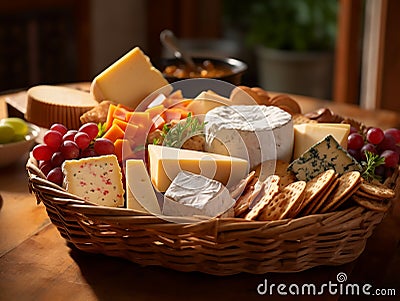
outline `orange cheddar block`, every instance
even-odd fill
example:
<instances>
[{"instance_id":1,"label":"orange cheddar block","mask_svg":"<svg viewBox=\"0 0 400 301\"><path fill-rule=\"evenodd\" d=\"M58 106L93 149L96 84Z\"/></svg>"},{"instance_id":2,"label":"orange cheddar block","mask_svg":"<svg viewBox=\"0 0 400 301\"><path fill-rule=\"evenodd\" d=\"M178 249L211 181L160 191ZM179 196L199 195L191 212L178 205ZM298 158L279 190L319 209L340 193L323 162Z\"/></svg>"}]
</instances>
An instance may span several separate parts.
<instances>
[{"instance_id":1,"label":"orange cheddar block","mask_svg":"<svg viewBox=\"0 0 400 301\"><path fill-rule=\"evenodd\" d=\"M107 115L107 118L105 123L105 127L106 131L111 127L114 119L114 113L117 108L117 106L113 104L110 104Z\"/></svg>"},{"instance_id":2,"label":"orange cheddar block","mask_svg":"<svg viewBox=\"0 0 400 301\"><path fill-rule=\"evenodd\" d=\"M120 139L124 138L125 132L116 124L112 124L111 126L106 132L103 137L104 138L106 138L114 142L118 139Z\"/></svg>"}]
</instances>

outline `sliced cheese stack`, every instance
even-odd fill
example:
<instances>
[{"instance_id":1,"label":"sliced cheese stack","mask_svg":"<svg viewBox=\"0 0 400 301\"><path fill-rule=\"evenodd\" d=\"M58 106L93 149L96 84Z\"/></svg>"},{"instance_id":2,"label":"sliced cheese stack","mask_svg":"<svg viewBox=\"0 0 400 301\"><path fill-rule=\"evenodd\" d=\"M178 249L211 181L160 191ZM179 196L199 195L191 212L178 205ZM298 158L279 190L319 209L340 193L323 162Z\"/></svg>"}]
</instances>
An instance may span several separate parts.
<instances>
[{"instance_id":1,"label":"sliced cheese stack","mask_svg":"<svg viewBox=\"0 0 400 301\"><path fill-rule=\"evenodd\" d=\"M347 149L347 144L348 136L350 132L350 124L324 123L307 123L305 124L294 125L294 144L293 159L297 159L299 157L312 146L323 139L327 136L331 134L339 143L344 149Z\"/></svg>"},{"instance_id":2,"label":"sliced cheese stack","mask_svg":"<svg viewBox=\"0 0 400 301\"><path fill-rule=\"evenodd\" d=\"M70 129L78 129L80 126L80 116L97 105L97 101L93 99L89 93L71 88L59 86L41 85L30 88L27 93L27 105L25 118L30 122L45 128L49 128L54 123L61 123Z\"/></svg>"},{"instance_id":3,"label":"sliced cheese stack","mask_svg":"<svg viewBox=\"0 0 400 301\"><path fill-rule=\"evenodd\" d=\"M161 72L152 65L149 58L141 51L139 47L136 47L106 69L93 80L90 88L90 92L97 101L108 100L112 100L131 108L135 109L147 96L163 87L162 92L168 94L172 89L168 84L167 80L162 76Z\"/></svg>"},{"instance_id":4,"label":"sliced cheese stack","mask_svg":"<svg viewBox=\"0 0 400 301\"><path fill-rule=\"evenodd\" d=\"M249 169L248 162L242 159L233 157L197 151L181 149L150 144L148 147L151 179L156 189L161 192L165 192L180 171L188 171L196 174L200 174L209 178L214 179L220 182L228 188L237 184L241 180L247 176Z\"/></svg>"},{"instance_id":5,"label":"sliced cheese stack","mask_svg":"<svg viewBox=\"0 0 400 301\"><path fill-rule=\"evenodd\" d=\"M237 106L221 106L213 109L206 114L205 119L206 150L210 152L237 157L249 160L251 169L263 162L268 160L277 159L289 162L292 156L293 146L293 124L291 115L277 107L272 106L254 105L239 105Z\"/></svg>"},{"instance_id":6,"label":"sliced cheese stack","mask_svg":"<svg viewBox=\"0 0 400 301\"><path fill-rule=\"evenodd\" d=\"M234 205L235 201L230 195L228 189L219 182L208 178L201 175L197 175L186 171L181 171L175 178L169 187L165 194L163 209L163 214L173 216L189 216L200 215L214 217L227 211Z\"/></svg>"},{"instance_id":7,"label":"sliced cheese stack","mask_svg":"<svg viewBox=\"0 0 400 301\"><path fill-rule=\"evenodd\" d=\"M76 160L65 160L62 166L62 170L65 176L64 181L64 186L67 191L73 194L81 197L86 201L103 206L116 207L124 207L124 190L122 184L122 175L121 170L115 155L106 155L104 156L87 158Z\"/></svg>"}]
</instances>

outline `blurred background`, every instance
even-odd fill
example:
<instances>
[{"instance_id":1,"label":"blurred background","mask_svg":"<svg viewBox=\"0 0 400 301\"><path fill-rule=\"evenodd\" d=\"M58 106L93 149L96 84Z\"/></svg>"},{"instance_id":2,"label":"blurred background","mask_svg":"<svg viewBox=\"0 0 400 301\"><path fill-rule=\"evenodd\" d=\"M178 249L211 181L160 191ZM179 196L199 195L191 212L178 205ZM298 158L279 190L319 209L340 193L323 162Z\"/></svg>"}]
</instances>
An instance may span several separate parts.
<instances>
[{"instance_id":1,"label":"blurred background","mask_svg":"<svg viewBox=\"0 0 400 301\"><path fill-rule=\"evenodd\" d=\"M53 84L92 80L97 74L135 46L140 46L156 66L160 58L172 55L161 46L159 35L162 30L170 29L181 39L182 45L194 55L232 57L245 61L249 67L243 78L243 85L260 86L267 90L307 95L339 102L354 103L366 108L380 108L400 111L400 102L397 91L400 83L400 39L398 33L400 20L396 15L400 10L400 1L394 0L249 0L243 1L221 0L48 0L16 0L0 2L0 91L24 88L39 84Z\"/></svg>"}]
</instances>

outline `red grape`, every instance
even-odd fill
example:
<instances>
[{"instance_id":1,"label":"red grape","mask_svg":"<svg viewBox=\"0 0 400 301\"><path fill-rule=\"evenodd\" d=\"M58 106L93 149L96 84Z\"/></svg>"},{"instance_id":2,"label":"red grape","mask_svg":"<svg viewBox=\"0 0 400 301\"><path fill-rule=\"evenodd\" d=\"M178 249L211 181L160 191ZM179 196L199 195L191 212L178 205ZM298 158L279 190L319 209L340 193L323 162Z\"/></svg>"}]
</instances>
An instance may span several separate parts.
<instances>
[{"instance_id":1,"label":"red grape","mask_svg":"<svg viewBox=\"0 0 400 301\"><path fill-rule=\"evenodd\" d=\"M394 150L396 144L395 139L391 134L387 133L385 133L382 141L378 146L379 151L382 152L386 150Z\"/></svg>"},{"instance_id":2,"label":"red grape","mask_svg":"<svg viewBox=\"0 0 400 301\"><path fill-rule=\"evenodd\" d=\"M94 148L95 152L99 155L103 155L114 154L115 148L113 142L106 138L99 138L95 140L94 144Z\"/></svg>"},{"instance_id":3,"label":"red grape","mask_svg":"<svg viewBox=\"0 0 400 301\"><path fill-rule=\"evenodd\" d=\"M377 165L379 166L375 167L375 175L383 177L385 176L386 168L385 170L385 165Z\"/></svg>"},{"instance_id":4,"label":"red grape","mask_svg":"<svg viewBox=\"0 0 400 301\"><path fill-rule=\"evenodd\" d=\"M53 130L48 130L45 134L43 138L44 143L50 147L54 150L57 150L60 146L63 140L63 136L62 135L59 131Z\"/></svg>"},{"instance_id":5,"label":"red grape","mask_svg":"<svg viewBox=\"0 0 400 301\"><path fill-rule=\"evenodd\" d=\"M395 145L394 151L400 156L400 145Z\"/></svg>"},{"instance_id":6,"label":"red grape","mask_svg":"<svg viewBox=\"0 0 400 301\"><path fill-rule=\"evenodd\" d=\"M62 136L66 134L68 130L63 124L56 123L54 124L50 127L50 130L54 130L59 132Z\"/></svg>"},{"instance_id":7,"label":"red grape","mask_svg":"<svg viewBox=\"0 0 400 301\"><path fill-rule=\"evenodd\" d=\"M363 147L364 143L363 137L358 133L353 133L348 136L348 149L352 149L357 150L361 149Z\"/></svg>"},{"instance_id":8,"label":"red grape","mask_svg":"<svg viewBox=\"0 0 400 301\"><path fill-rule=\"evenodd\" d=\"M367 132L366 137L368 141L369 142L376 145L380 143L381 143L384 138L384 132L379 128L370 128Z\"/></svg>"},{"instance_id":9,"label":"red grape","mask_svg":"<svg viewBox=\"0 0 400 301\"><path fill-rule=\"evenodd\" d=\"M399 162L399 156L395 151L391 150L386 150L382 152L381 157L385 158L385 166L390 168L392 167L396 167Z\"/></svg>"},{"instance_id":10,"label":"red grape","mask_svg":"<svg viewBox=\"0 0 400 301\"><path fill-rule=\"evenodd\" d=\"M49 172L53 167L50 161L40 161L39 166L39 168L42 172L46 177Z\"/></svg>"},{"instance_id":11,"label":"red grape","mask_svg":"<svg viewBox=\"0 0 400 301\"><path fill-rule=\"evenodd\" d=\"M350 134L353 133L358 133L358 132L357 128L356 128L352 126L350 128Z\"/></svg>"},{"instance_id":12,"label":"red grape","mask_svg":"<svg viewBox=\"0 0 400 301\"><path fill-rule=\"evenodd\" d=\"M97 124L93 123L86 123L79 128L79 132L83 132L87 134L90 138L90 140L92 140L96 138L98 134L99 130Z\"/></svg>"},{"instance_id":13,"label":"red grape","mask_svg":"<svg viewBox=\"0 0 400 301\"><path fill-rule=\"evenodd\" d=\"M378 152L376 148L373 144L367 143L362 147L360 151L361 159L362 161L366 161L366 157L365 152L370 152L374 154L378 154Z\"/></svg>"},{"instance_id":14,"label":"red grape","mask_svg":"<svg viewBox=\"0 0 400 301\"><path fill-rule=\"evenodd\" d=\"M91 141L91 140L88 134L84 132L79 132L75 134L74 141L81 150L86 149L89 145Z\"/></svg>"},{"instance_id":15,"label":"red grape","mask_svg":"<svg viewBox=\"0 0 400 301\"><path fill-rule=\"evenodd\" d=\"M76 130L68 130L66 134L63 136L63 140L66 141L74 141L74 138L78 131Z\"/></svg>"},{"instance_id":16,"label":"red grape","mask_svg":"<svg viewBox=\"0 0 400 301\"><path fill-rule=\"evenodd\" d=\"M354 158L358 161L362 160L361 159L361 155L359 150L352 149L348 149L348 153Z\"/></svg>"},{"instance_id":17,"label":"red grape","mask_svg":"<svg viewBox=\"0 0 400 301\"><path fill-rule=\"evenodd\" d=\"M46 161L50 160L53 153L53 152L50 147L44 144L38 144L33 148L32 153L34 158L39 161L41 160Z\"/></svg>"},{"instance_id":18,"label":"red grape","mask_svg":"<svg viewBox=\"0 0 400 301\"><path fill-rule=\"evenodd\" d=\"M48 180L56 184L61 186L63 182L63 175L62 171L60 167L54 167L47 175L47 180Z\"/></svg>"},{"instance_id":19,"label":"red grape","mask_svg":"<svg viewBox=\"0 0 400 301\"><path fill-rule=\"evenodd\" d=\"M75 142L67 140L68 141L63 141L63 142L60 149L62 154L66 160L71 159L75 159L79 157L79 148Z\"/></svg>"},{"instance_id":20,"label":"red grape","mask_svg":"<svg viewBox=\"0 0 400 301\"><path fill-rule=\"evenodd\" d=\"M51 159L51 163L53 167L57 167L61 166L65 159L64 158L64 157L61 152L55 152L52 157Z\"/></svg>"},{"instance_id":21,"label":"red grape","mask_svg":"<svg viewBox=\"0 0 400 301\"><path fill-rule=\"evenodd\" d=\"M400 129L392 128L390 128L384 131L385 135L386 134L392 135L395 139L395 143L397 144L400 143Z\"/></svg>"},{"instance_id":22,"label":"red grape","mask_svg":"<svg viewBox=\"0 0 400 301\"><path fill-rule=\"evenodd\" d=\"M92 147L87 147L89 148L84 149L81 154L82 159L83 158L90 157L96 157L98 155Z\"/></svg>"}]
</instances>

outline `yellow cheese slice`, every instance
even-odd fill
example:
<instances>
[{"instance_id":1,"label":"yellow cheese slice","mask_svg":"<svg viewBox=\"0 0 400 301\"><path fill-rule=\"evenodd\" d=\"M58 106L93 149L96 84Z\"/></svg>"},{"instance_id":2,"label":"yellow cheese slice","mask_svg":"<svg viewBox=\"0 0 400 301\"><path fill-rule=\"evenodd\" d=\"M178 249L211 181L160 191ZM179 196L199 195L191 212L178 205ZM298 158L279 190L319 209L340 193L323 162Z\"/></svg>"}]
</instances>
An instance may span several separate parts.
<instances>
[{"instance_id":1,"label":"yellow cheese slice","mask_svg":"<svg viewBox=\"0 0 400 301\"><path fill-rule=\"evenodd\" d=\"M188 111L192 111L194 115L203 115L205 114L212 109L219 106L224 105L228 105L231 103L229 99L219 95L211 90L207 90L209 91L204 91L199 94L187 107Z\"/></svg>"},{"instance_id":2,"label":"yellow cheese slice","mask_svg":"<svg viewBox=\"0 0 400 301\"><path fill-rule=\"evenodd\" d=\"M130 159L126 161L126 178L127 204L127 208L147 213L157 214L161 214L160 207L152 184L145 165L143 161L134 159Z\"/></svg>"},{"instance_id":3,"label":"yellow cheese slice","mask_svg":"<svg viewBox=\"0 0 400 301\"><path fill-rule=\"evenodd\" d=\"M294 144L293 159L297 159L306 151L312 146L326 137L326 136L331 135L335 138L343 148L347 149L347 139L350 132L350 124L321 123L315 124L310 123L304 124L294 125Z\"/></svg>"},{"instance_id":4,"label":"yellow cheese slice","mask_svg":"<svg viewBox=\"0 0 400 301\"><path fill-rule=\"evenodd\" d=\"M93 81L90 88L90 92L97 101L108 100L112 100L134 109L139 105L141 101L154 92L161 88L163 93L169 94L172 89L160 71L155 68L151 63L149 58L141 51L137 46L97 76Z\"/></svg>"},{"instance_id":5,"label":"yellow cheese slice","mask_svg":"<svg viewBox=\"0 0 400 301\"><path fill-rule=\"evenodd\" d=\"M243 159L227 156L203 152L175 148L156 145L149 145L148 150L150 165L150 171L151 179L155 187L158 191L165 192L178 173L183 170L202 175L220 182L228 188L236 185L239 181L247 176L249 169L249 165L248 161Z\"/></svg>"}]
</instances>

